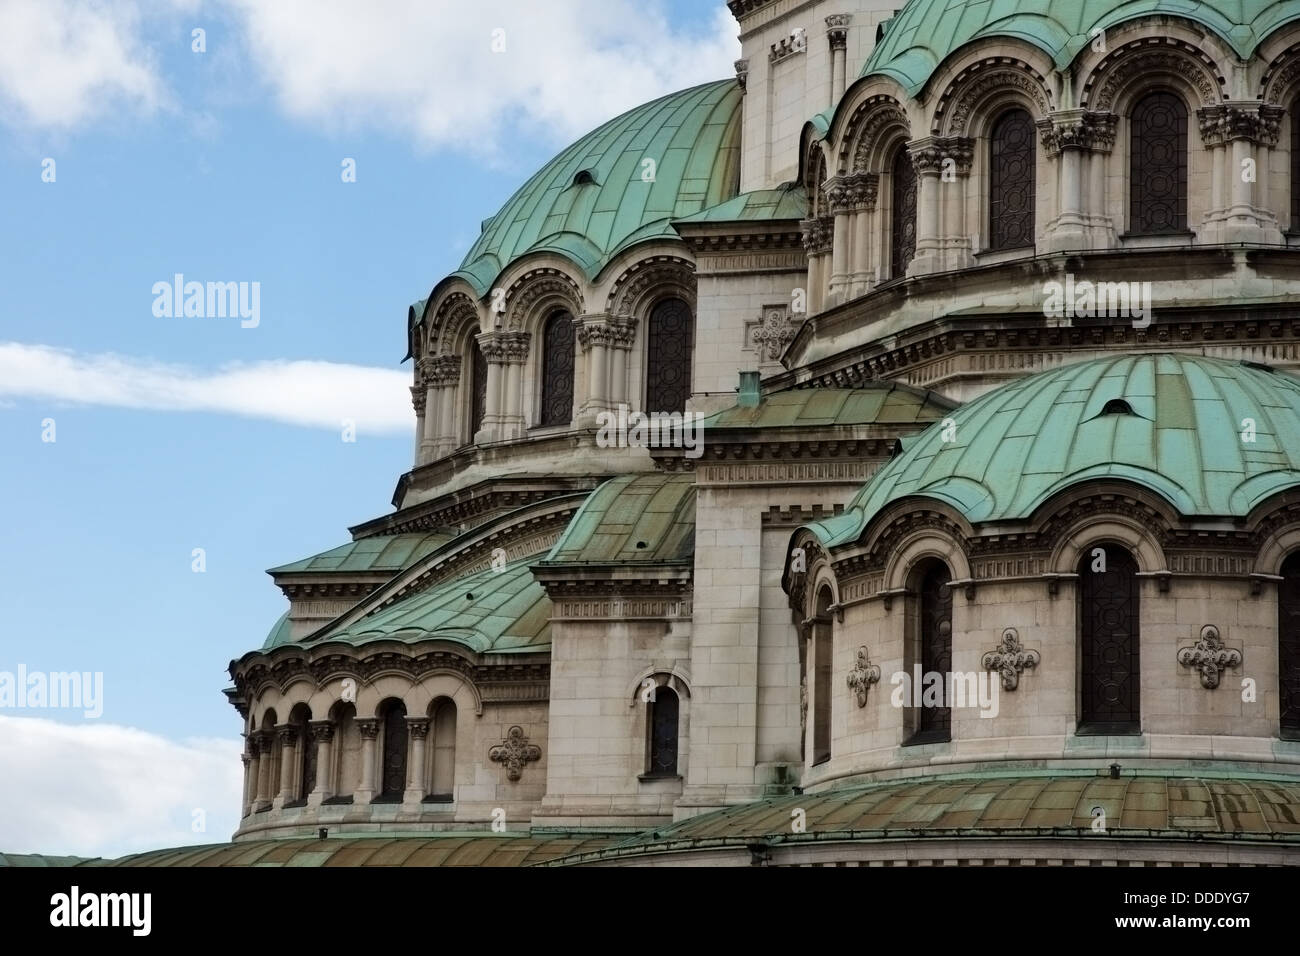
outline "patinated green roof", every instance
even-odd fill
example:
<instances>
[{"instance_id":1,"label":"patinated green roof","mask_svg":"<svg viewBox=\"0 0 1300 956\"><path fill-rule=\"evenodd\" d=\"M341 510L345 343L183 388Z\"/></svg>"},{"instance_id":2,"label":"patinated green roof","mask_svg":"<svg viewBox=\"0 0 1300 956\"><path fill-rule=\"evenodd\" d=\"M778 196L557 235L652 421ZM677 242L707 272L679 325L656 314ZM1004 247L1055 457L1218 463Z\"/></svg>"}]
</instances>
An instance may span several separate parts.
<instances>
[{"instance_id":1,"label":"patinated green roof","mask_svg":"<svg viewBox=\"0 0 1300 956\"><path fill-rule=\"evenodd\" d=\"M691 88L644 104L599 127L563 151L523 185L496 215L485 222L482 232L456 273L485 296L502 270L524 254L548 250L569 258L592 279L618 253L635 243L663 237L676 237L671 222L732 198L738 189L741 90L733 78ZM654 181L643 180L647 158L654 161ZM575 182L580 172L590 182Z\"/></svg>"},{"instance_id":2,"label":"patinated green roof","mask_svg":"<svg viewBox=\"0 0 1300 956\"><path fill-rule=\"evenodd\" d=\"M807 217L808 207L806 190L794 183L787 183L777 188L759 190L743 193L700 212L674 221L674 225L689 225L713 223L783 220L801 220Z\"/></svg>"},{"instance_id":3,"label":"patinated green roof","mask_svg":"<svg viewBox=\"0 0 1300 956\"><path fill-rule=\"evenodd\" d=\"M909 424L936 421L958 406L940 395L899 383L880 382L857 388L812 388L791 390L764 395L756 406L733 406L704 419L704 428L739 428L756 429L786 427L820 427L842 425L885 424Z\"/></svg>"},{"instance_id":4,"label":"patinated green roof","mask_svg":"<svg viewBox=\"0 0 1300 956\"><path fill-rule=\"evenodd\" d=\"M606 846L616 838L584 832L530 835L525 833L458 832L368 835L343 837L272 839L152 850L112 860L91 860L88 865L140 867L243 867L395 866L414 867L505 867L526 866Z\"/></svg>"},{"instance_id":5,"label":"patinated green roof","mask_svg":"<svg viewBox=\"0 0 1300 956\"><path fill-rule=\"evenodd\" d=\"M1300 380L1261 366L1182 354L1149 354L1105 358L1068 365L1005 384L952 413L953 433L936 422L870 480L840 516L807 526L828 546L856 540L870 519L889 503L908 496L924 496L950 504L973 523L1026 518L1050 496L1081 481L1102 478L1127 480L1161 495L1184 516L1242 516L1274 492L1300 484ZM1127 401L1131 414L1103 413L1111 400ZM1254 421L1255 441L1243 442L1240 435L1246 418Z\"/></svg>"},{"instance_id":6,"label":"patinated green roof","mask_svg":"<svg viewBox=\"0 0 1300 956\"><path fill-rule=\"evenodd\" d=\"M1300 844L1300 779L1258 779L1228 775L1128 775L1114 780L1093 771L1085 775L1008 773L924 778L764 799L697 816L617 843L556 861L558 865L648 854L747 846L757 843L787 844L989 836L1016 837L1073 837L1090 841L1107 838L1213 841L1242 839L1273 843ZM1105 837L1093 830L1092 808L1102 807L1106 815ZM806 831L793 834L790 821L796 808L805 812Z\"/></svg>"},{"instance_id":7,"label":"patinated green roof","mask_svg":"<svg viewBox=\"0 0 1300 956\"><path fill-rule=\"evenodd\" d=\"M1281 24L1300 17L1300 5L1291 0L1061 0L911 0L886 26L886 33L866 62L860 75L884 74L898 81L911 96L917 94L946 57L970 41L992 36L1015 37L1044 50L1061 70L1093 39L1092 30L1111 28L1122 22L1148 15L1165 15L1190 19L1218 35L1244 59L1248 59L1260 42Z\"/></svg>"},{"instance_id":8,"label":"patinated green roof","mask_svg":"<svg viewBox=\"0 0 1300 956\"><path fill-rule=\"evenodd\" d=\"M568 564L625 564L674 563L690 565L694 554L695 504L694 474L688 473L656 473L620 476L607 481L594 491L573 518L540 567Z\"/></svg>"},{"instance_id":9,"label":"patinated green roof","mask_svg":"<svg viewBox=\"0 0 1300 956\"><path fill-rule=\"evenodd\" d=\"M528 567L533 558L524 558L497 568L489 568L415 593L337 629L325 629L308 642L312 647L327 642L342 642L357 645L384 639L411 642L436 639L459 643L478 653L536 652L549 648L550 602L543 588L534 579Z\"/></svg>"},{"instance_id":10,"label":"patinated green roof","mask_svg":"<svg viewBox=\"0 0 1300 956\"><path fill-rule=\"evenodd\" d=\"M396 572L404 569L452 539L450 534L431 532L374 536L352 541L322 553L295 562L270 569L270 574L332 572Z\"/></svg>"},{"instance_id":11,"label":"patinated green roof","mask_svg":"<svg viewBox=\"0 0 1300 956\"><path fill-rule=\"evenodd\" d=\"M273 626L262 646L262 650L267 650L285 644L291 643L291 629L289 618L289 612L285 611Z\"/></svg>"}]
</instances>

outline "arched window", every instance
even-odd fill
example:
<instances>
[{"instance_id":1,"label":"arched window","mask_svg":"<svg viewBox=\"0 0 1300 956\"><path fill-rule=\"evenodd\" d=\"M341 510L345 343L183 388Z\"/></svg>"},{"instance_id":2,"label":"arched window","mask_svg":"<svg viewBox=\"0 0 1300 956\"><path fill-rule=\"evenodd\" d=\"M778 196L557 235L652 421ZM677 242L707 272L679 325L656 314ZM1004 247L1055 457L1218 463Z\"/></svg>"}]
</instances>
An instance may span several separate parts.
<instances>
[{"instance_id":1,"label":"arched window","mask_svg":"<svg viewBox=\"0 0 1300 956\"><path fill-rule=\"evenodd\" d=\"M384 801L401 801L406 787L407 734L405 705L400 700L390 699L381 704L382 735L381 791L378 799Z\"/></svg>"},{"instance_id":2,"label":"arched window","mask_svg":"<svg viewBox=\"0 0 1300 956\"><path fill-rule=\"evenodd\" d=\"M1003 114L993 127L990 139L990 175L989 180L990 246L992 250L1021 248L1034 245L1035 220L1036 129L1030 114L1022 109L1014 109Z\"/></svg>"},{"instance_id":3,"label":"arched window","mask_svg":"<svg viewBox=\"0 0 1300 956\"><path fill-rule=\"evenodd\" d=\"M915 170L905 144L896 149L891 168L891 279L905 275L908 265L915 254L916 240L917 187Z\"/></svg>"},{"instance_id":4,"label":"arched window","mask_svg":"<svg viewBox=\"0 0 1300 956\"><path fill-rule=\"evenodd\" d=\"M814 670L813 693L814 718L813 723L813 765L828 761L831 756L831 693L833 669L833 625L831 615L832 596L829 588L823 588L818 594L816 614L814 620L813 665Z\"/></svg>"},{"instance_id":5,"label":"arched window","mask_svg":"<svg viewBox=\"0 0 1300 956\"><path fill-rule=\"evenodd\" d=\"M917 589L918 615L916 634L917 646L915 660L919 662L922 679L922 688L913 688L914 699L919 698L922 705L916 715L915 733L908 743L927 743L951 740L951 708L946 696L952 669L952 605L951 572L942 562L934 561L922 568Z\"/></svg>"},{"instance_id":6,"label":"arched window","mask_svg":"<svg viewBox=\"0 0 1300 956\"><path fill-rule=\"evenodd\" d=\"M1127 550L1113 545L1086 548L1079 565L1080 661L1080 732L1102 734L1128 734L1140 732L1139 610L1138 570L1136 562Z\"/></svg>"},{"instance_id":7,"label":"arched window","mask_svg":"<svg viewBox=\"0 0 1300 956\"><path fill-rule=\"evenodd\" d=\"M1290 119L1291 123L1291 152L1290 156L1291 164L1290 168L1291 194L1291 227L1293 231L1300 231L1300 96L1297 96L1292 106Z\"/></svg>"},{"instance_id":8,"label":"arched window","mask_svg":"<svg viewBox=\"0 0 1300 956\"><path fill-rule=\"evenodd\" d=\"M647 776L677 776L678 768L679 699L674 689L666 686L657 686L654 691L654 698L648 703L648 719L649 739Z\"/></svg>"},{"instance_id":9,"label":"arched window","mask_svg":"<svg viewBox=\"0 0 1300 956\"><path fill-rule=\"evenodd\" d=\"M271 800L280 792L280 765L282 757L282 747L277 729L278 715L274 709L268 709L264 714L262 721L263 748L261 759L267 766L265 792L260 785L262 775L259 765L259 780L258 795L264 800L257 810L268 810L271 806Z\"/></svg>"},{"instance_id":10,"label":"arched window","mask_svg":"<svg viewBox=\"0 0 1300 956\"><path fill-rule=\"evenodd\" d=\"M310 728L311 712L307 705L300 703L294 707L290 720L296 731L298 746L296 756L298 763L296 774L298 786L295 791L294 805L305 805L308 797L316 786L316 747L311 735Z\"/></svg>"},{"instance_id":11,"label":"arched window","mask_svg":"<svg viewBox=\"0 0 1300 956\"><path fill-rule=\"evenodd\" d=\"M1300 739L1300 551L1289 556L1282 565L1278 599L1279 669L1279 703L1281 736L1291 739Z\"/></svg>"},{"instance_id":12,"label":"arched window","mask_svg":"<svg viewBox=\"0 0 1300 956\"><path fill-rule=\"evenodd\" d=\"M470 416L469 442L473 442L475 434L482 428L485 415L486 405L487 380L488 376L486 360L477 341L478 330L476 328L470 340L470 371L469 394Z\"/></svg>"},{"instance_id":13,"label":"arched window","mask_svg":"<svg viewBox=\"0 0 1300 956\"><path fill-rule=\"evenodd\" d=\"M454 795L455 744L457 711L454 702L448 698L440 698L434 702L431 713L432 727L432 757L430 773L428 802L452 802Z\"/></svg>"},{"instance_id":14,"label":"arched window","mask_svg":"<svg viewBox=\"0 0 1300 956\"><path fill-rule=\"evenodd\" d=\"M333 795L327 802L349 804L353 802L353 795L360 779L361 738L355 719L355 705L340 701L332 710L331 715L335 725L335 732L333 736L333 784L331 788Z\"/></svg>"},{"instance_id":15,"label":"arched window","mask_svg":"<svg viewBox=\"0 0 1300 956\"><path fill-rule=\"evenodd\" d=\"M669 298L658 302L650 312L647 345L648 356L647 367L646 412L684 412L691 385L691 364L693 331L690 307L681 298Z\"/></svg>"},{"instance_id":16,"label":"arched window","mask_svg":"<svg viewBox=\"0 0 1300 956\"><path fill-rule=\"evenodd\" d=\"M542 390L540 424L544 426L568 424L572 418L574 395L574 350L575 336L572 316L567 312L559 312L549 318L545 325L543 335Z\"/></svg>"},{"instance_id":17,"label":"arched window","mask_svg":"<svg viewBox=\"0 0 1300 956\"><path fill-rule=\"evenodd\" d=\"M1188 139L1187 109L1181 98L1169 92L1156 92L1143 97L1134 107L1131 114L1130 157L1130 232L1134 234L1158 234L1184 232L1187 228L1187 185Z\"/></svg>"}]
</instances>

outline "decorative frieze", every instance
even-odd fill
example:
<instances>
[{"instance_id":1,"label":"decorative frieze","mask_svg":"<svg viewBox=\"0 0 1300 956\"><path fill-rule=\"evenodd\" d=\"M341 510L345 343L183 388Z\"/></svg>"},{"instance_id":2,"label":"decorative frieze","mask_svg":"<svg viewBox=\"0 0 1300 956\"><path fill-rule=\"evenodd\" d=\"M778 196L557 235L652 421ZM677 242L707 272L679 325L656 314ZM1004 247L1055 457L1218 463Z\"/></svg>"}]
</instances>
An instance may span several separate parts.
<instances>
[{"instance_id":1,"label":"decorative frieze","mask_svg":"<svg viewBox=\"0 0 1300 956\"><path fill-rule=\"evenodd\" d=\"M1196 669L1199 673L1202 687L1212 690L1219 686L1223 669L1239 667L1243 661L1242 651L1225 646L1216 627L1211 624L1202 628L1200 638L1195 645L1184 647L1179 650L1177 656L1178 663L1183 666Z\"/></svg>"},{"instance_id":2,"label":"decorative frieze","mask_svg":"<svg viewBox=\"0 0 1300 956\"><path fill-rule=\"evenodd\" d=\"M530 743L521 726L511 726L502 744L492 747L489 751L489 757L491 761L502 764L506 769L508 778L512 783L520 780L525 764L540 760L541 751L538 746Z\"/></svg>"},{"instance_id":3,"label":"decorative frieze","mask_svg":"<svg viewBox=\"0 0 1300 956\"><path fill-rule=\"evenodd\" d=\"M1025 649L1021 643L1016 629L1009 627L1004 629L1000 643L997 647L983 655L982 665L986 671L997 671L1000 676L1003 689L1009 692L1017 689L1020 676L1024 670L1035 668L1040 662L1040 654L1037 650Z\"/></svg>"}]
</instances>

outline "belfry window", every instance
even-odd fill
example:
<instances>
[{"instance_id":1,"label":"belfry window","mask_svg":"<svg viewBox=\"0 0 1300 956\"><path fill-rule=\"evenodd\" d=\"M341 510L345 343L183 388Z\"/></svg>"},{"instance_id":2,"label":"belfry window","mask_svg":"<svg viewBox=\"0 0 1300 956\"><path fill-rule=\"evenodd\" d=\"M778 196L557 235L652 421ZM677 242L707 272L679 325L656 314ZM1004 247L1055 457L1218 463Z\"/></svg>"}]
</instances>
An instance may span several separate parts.
<instances>
[{"instance_id":1,"label":"belfry window","mask_svg":"<svg viewBox=\"0 0 1300 956\"><path fill-rule=\"evenodd\" d=\"M382 733L381 791L378 800L394 802L402 799L406 785L407 732L405 706L400 700L391 699L382 704Z\"/></svg>"},{"instance_id":2,"label":"belfry window","mask_svg":"<svg viewBox=\"0 0 1300 956\"><path fill-rule=\"evenodd\" d=\"M1035 224L1036 130L1030 114L1022 109L1013 109L1004 114L993 127L990 139L989 211L990 219L990 249L996 250L1033 246Z\"/></svg>"},{"instance_id":3,"label":"belfry window","mask_svg":"<svg viewBox=\"0 0 1300 956\"><path fill-rule=\"evenodd\" d=\"M901 144L895 153L891 168L891 278L902 277L915 253L916 245L917 189L916 173L906 146Z\"/></svg>"},{"instance_id":4,"label":"belfry window","mask_svg":"<svg viewBox=\"0 0 1300 956\"><path fill-rule=\"evenodd\" d=\"M1139 605L1137 564L1129 552L1119 547L1107 545L1085 549L1079 565L1080 671L1080 732L1099 734L1132 734L1140 732Z\"/></svg>"},{"instance_id":5,"label":"belfry window","mask_svg":"<svg viewBox=\"0 0 1300 956\"><path fill-rule=\"evenodd\" d=\"M1141 235L1185 232L1187 228L1188 121L1186 107L1181 98L1169 92L1156 92L1143 97L1133 108L1130 119L1130 233Z\"/></svg>"},{"instance_id":6,"label":"belfry window","mask_svg":"<svg viewBox=\"0 0 1300 956\"><path fill-rule=\"evenodd\" d=\"M550 317L545 324L543 335L542 374L542 392L539 424L544 426L568 424L572 418L574 395L574 359L575 335L572 315L567 312L558 312Z\"/></svg>"},{"instance_id":7,"label":"belfry window","mask_svg":"<svg viewBox=\"0 0 1300 956\"><path fill-rule=\"evenodd\" d=\"M654 689L654 698L648 704L649 755L647 776L675 776L678 772L678 746L680 701L676 692L671 687L659 686Z\"/></svg>"},{"instance_id":8,"label":"belfry window","mask_svg":"<svg viewBox=\"0 0 1300 956\"><path fill-rule=\"evenodd\" d=\"M650 312L647 342L647 367L646 412L683 412L690 394L693 324L689 305L680 298L670 298L659 301Z\"/></svg>"},{"instance_id":9,"label":"belfry window","mask_svg":"<svg viewBox=\"0 0 1300 956\"><path fill-rule=\"evenodd\" d=\"M1280 574L1282 579L1278 584L1279 688L1279 711L1281 736L1291 739L1300 739L1300 551L1289 556L1283 563Z\"/></svg>"}]
</instances>

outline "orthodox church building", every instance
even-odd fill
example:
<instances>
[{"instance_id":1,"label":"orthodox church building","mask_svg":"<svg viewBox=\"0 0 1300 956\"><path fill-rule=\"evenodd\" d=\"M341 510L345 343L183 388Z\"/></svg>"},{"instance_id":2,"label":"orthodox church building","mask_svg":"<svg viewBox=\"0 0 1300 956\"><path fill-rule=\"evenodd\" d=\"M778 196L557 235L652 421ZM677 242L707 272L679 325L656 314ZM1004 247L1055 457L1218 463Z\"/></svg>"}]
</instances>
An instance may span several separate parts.
<instances>
[{"instance_id":1,"label":"orthodox church building","mask_svg":"<svg viewBox=\"0 0 1300 956\"><path fill-rule=\"evenodd\" d=\"M290 606L262 644L231 663L228 696L243 721L245 793L234 844L168 853L168 862L683 864L1300 863L1300 25L1295 0L730 0L744 52L733 75L661 98L611 120L561 152L488 219L458 271L437 280L404 318L416 428L411 469L398 478L392 510L339 534L346 544L270 571Z\"/></svg>"}]
</instances>

